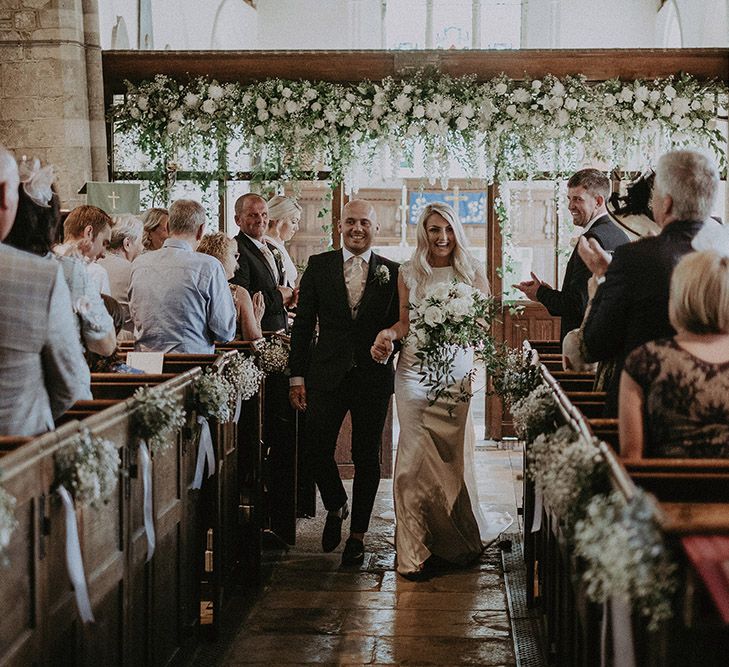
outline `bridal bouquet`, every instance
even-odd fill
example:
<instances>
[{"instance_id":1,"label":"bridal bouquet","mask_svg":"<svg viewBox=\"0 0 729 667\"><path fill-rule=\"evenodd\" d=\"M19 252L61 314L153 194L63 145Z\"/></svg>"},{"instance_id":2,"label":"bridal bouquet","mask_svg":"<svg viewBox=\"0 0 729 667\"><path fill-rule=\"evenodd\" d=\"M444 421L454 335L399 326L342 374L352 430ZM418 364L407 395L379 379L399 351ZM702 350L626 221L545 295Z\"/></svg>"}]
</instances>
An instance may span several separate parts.
<instances>
[{"instance_id":1,"label":"bridal bouquet","mask_svg":"<svg viewBox=\"0 0 729 667\"><path fill-rule=\"evenodd\" d=\"M472 395L470 385L474 373L473 369L457 382L453 373L458 351L472 349L482 358L489 356L494 352L494 344L488 327L498 311L492 298L484 296L478 289L463 283L454 282L450 284L441 283L428 288L424 297L420 302L409 306L412 311L408 336L412 338L420 364L419 373L428 389L427 395L432 404L442 398L455 403L469 400Z\"/></svg>"}]
</instances>

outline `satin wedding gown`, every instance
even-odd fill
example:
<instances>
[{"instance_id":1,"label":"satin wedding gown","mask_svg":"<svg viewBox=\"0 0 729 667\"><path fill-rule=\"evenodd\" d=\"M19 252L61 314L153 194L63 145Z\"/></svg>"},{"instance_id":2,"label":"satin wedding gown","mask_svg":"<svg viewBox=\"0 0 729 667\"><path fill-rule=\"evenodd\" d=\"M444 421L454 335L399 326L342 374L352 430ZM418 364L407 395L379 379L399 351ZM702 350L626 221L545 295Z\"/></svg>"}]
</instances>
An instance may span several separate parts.
<instances>
[{"instance_id":1,"label":"satin wedding gown","mask_svg":"<svg viewBox=\"0 0 729 667\"><path fill-rule=\"evenodd\" d=\"M395 538L398 573L413 574L419 572L432 554L454 564L464 566L476 560L482 552L485 542L495 539L511 522L511 517L504 515L486 518L479 505L474 467L475 434L470 415L470 403L460 402L449 415L449 404L441 400L430 406L426 395L427 389L420 381L419 364L412 341L408 339L400 352L395 378L395 393L400 430L393 485L396 521ZM462 351L457 355L454 376L458 383L473 367L473 351ZM454 274L452 267L434 268L429 284L453 282ZM418 301L409 263L400 268L412 302Z\"/></svg>"}]
</instances>

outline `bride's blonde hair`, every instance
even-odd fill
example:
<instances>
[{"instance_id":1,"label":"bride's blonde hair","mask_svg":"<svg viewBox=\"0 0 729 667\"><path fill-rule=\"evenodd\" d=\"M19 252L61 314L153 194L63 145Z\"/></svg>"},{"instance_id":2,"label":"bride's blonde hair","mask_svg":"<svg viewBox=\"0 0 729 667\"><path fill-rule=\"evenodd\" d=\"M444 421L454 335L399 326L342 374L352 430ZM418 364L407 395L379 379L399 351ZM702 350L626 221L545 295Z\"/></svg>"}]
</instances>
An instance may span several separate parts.
<instances>
[{"instance_id":1,"label":"bride's blonde hair","mask_svg":"<svg viewBox=\"0 0 729 667\"><path fill-rule=\"evenodd\" d=\"M411 261L413 275L417 289L417 296L422 297L424 293L424 287L432 273L432 268L428 262L429 242L426 227L427 220L432 214L437 214L444 218L452 228L454 234L455 244L451 257L451 263L453 267L456 279L470 285L474 285L478 263L468 249L468 241L462 224L455 210L447 204L442 202L434 202L425 206L417 222L416 237L416 248Z\"/></svg>"}]
</instances>

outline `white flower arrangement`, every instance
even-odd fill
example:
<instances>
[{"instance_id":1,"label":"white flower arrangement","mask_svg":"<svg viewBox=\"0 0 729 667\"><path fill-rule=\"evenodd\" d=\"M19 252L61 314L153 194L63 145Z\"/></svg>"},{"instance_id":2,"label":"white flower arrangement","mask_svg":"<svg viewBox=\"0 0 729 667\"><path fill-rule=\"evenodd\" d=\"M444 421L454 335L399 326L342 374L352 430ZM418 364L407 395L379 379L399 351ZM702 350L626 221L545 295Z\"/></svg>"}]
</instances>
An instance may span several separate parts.
<instances>
[{"instance_id":1,"label":"white flower arrangement","mask_svg":"<svg viewBox=\"0 0 729 667\"><path fill-rule=\"evenodd\" d=\"M224 377L243 401L248 400L254 396L259 390L261 383L265 377L265 373L259 369L252 357L242 355L238 352L228 361L223 370Z\"/></svg>"},{"instance_id":2,"label":"white flower arrangement","mask_svg":"<svg viewBox=\"0 0 729 667\"><path fill-rule=\"evenodd\" d=\"M526 397L543 382L539 366L534 363L534 352L526 353L522 350L509 348L504 345L494 353L488 363L488 369L490 373L495 393L505 402L510 405Z\"/></svg>"},{"instance_id":3,"label":"white flower arrangement","mask_svg":"<svg viewBox=\"0 0 729 667\"><path fill-rule=\"evenodd\" d=\"M431 404L440 399L455 403L469 400L472 394L470 384L473 370L457 383L453 374L457 351L473 348L480 356L489 355L494 346L489 331L489 324L496 315L496 306L492 298L484 296L479 290L463 283L454 282L450 284L442 283L430 286L421 301L408 305L411 311L409 336L415 340L416 356L419 360L419 374L428 390L427 395Z\"/></svg>"},{"instance_id":4,"label":"white flower arrangement","mask_svg":"<svg viewBox=\"0 0 729 667\"><path fill-rule=\"evenodd\" d=\"M594 601L602 603L613 596L631 601L634 611L647 619L649 630L655 630L665 621L673 616L672 600L677 588L676 574L677 568L667 549L655 519L656 509L654 501L643 490L638 490L636 495L628 502L622 494L596 495L588 505L584 519L577 522L575 529L575 553L584 559L586 565L582 576L587 588L587 595Z\"/></svg>"},{"instance_id":5,"label":"white flower arrangement","mask_svg":"<svg viewBox=\"0 0 729 667\"><path fill-rule=\"evenodd\" d=\"M5 553L9 545L13 533L19 524L14 513L17 500L0 485L0 563L6 564L6 558Z\"/></svg>"},{"instance_id":6,"label":"white flower arrangement","mask_svg":"<svg viewBox=\"0 0 729 667\"><path fill-rule=\"evenodd\" d=\"M727 85L720 81L703 81L689 75L652 80L589 82L582 76L515 80L502 75L481 83L472 76L456 77L421 70L403 79L390 77L378 82L342 83L270 79L251 84L221 83L202 77L182 84L162 74L137 86L127 83L127 95L111 111L116 133L124 136L147 157L158 184L164 183L165 166L171 157L184 152L195 170L205 173L208 184L229 170L240 168L221 146L240 144L246 153L261 156L256 168L261 176L278 172L280 180L300 180L321 164L328 165L334 185L344 181L348 191L355 190L359 165L378 170L385 160L396 167L420 145L424 146L426 177L446 181L452 161L460 164L470 176L503 181L519 178L547 169L562 175L581 167L586 155L604 160L607 169L626 164L630 155L657 156L670 148L690 144L711 149L724 170L726 143L716 125L716 109L726 107ZM210 155L223 161L213 166Z\"/></svg>"},{"instance_id":7,"label":"white flower arrangement","mask_svg":"<svg viewBox=\"0 0 729 667\"><path fill-rule=\"evenodd\" d=\"M201 416L207 419L212 418L222 422L228 421L232 418L231 403L237 392L223 375L211 368L207 368L195 381L193 387L194 410Z\"/></svg>"},{"instance_id":8,"label":"white flower arrangement","mask_svg":"<svg viewBox=\"0 0 729 667\"><path fill-rule=\"evenodd\" d=\"M386 265L382 264L376 268L374 275L374 280L378 285L383 286L389 284L390 280L390 273L389 269Z\"/></svg>"},{"instance_id":9,"label":"white flower arrangement","mask_svg":"<svg viewBox=\"0 0 729 667\"><path fill-rule=\"evenodd\" d=\"M510 404L510 410L517 435L522 441L531 442L539 434L553 433L557 427L557 420L560 414L558 405L550 388L545 384L539 384L529 395Z\"/></svg>"},{"instance_id":10,"label":"white flower arrangement","mask_svg":"<svg viewBox=\"0 0 729 667\"><path fill-rule=\"evenodd\" d=\"M58 485L63 485L72 495L77 503L94 507L99 507L101 503L105 504L116 488L119 476L120 462L117 446L113 442L91 434L88 430L84 430L65 447L57 452L55 456L56 481Z\"/></svg>"},{"instance_id":11,"label":"white flower arrangement","mask_svg":"<svg viewBox=\"0 0 729 667\"><path fill-rule=\"evenodd\" d=\"M263 341L255 347L258 355L258 365L261 370L266 373L288 373L288 367L290 346L279 339L271 339L273 340Z\"/></svg>"},{"instance_id":12,"label":"white flower arrangement","mask_svg":"<svg viewBox=\"0 0 729 667\"><path fill-rule=\"evenodd\" d=\"M602 491L607 483L607 470L604 458L595 444L575 432L567 425L563 425L553 433L546 433L538 436L527 448L527 473L541 492L545 504L562 522L569 535L577 522L584 516L586 506L595 493Z\"/></svg>"},{"instance_id":13,"label":"white flower arrangement","mask_svg":"<svg viewBox=\"0 0 729 667\"><path fill-rule=\"evenodd\" d=\"M170 443L166 438L167 434L180 429L185 425L186 414L184 409L171 397L154 388L146 387L141 387L135 391L134 396L136 407L132 414L134 432L136 437L147 442L153 453L160 452L169 447Z\"/></svg>"}]
</instances>

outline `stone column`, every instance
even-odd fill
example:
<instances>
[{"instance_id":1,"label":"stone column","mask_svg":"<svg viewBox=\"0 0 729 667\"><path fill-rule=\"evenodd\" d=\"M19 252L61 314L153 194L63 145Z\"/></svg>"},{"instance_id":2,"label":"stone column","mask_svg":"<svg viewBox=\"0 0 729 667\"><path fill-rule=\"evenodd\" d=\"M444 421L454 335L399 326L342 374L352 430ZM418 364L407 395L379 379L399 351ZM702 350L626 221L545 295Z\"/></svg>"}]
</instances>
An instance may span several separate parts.
<instances>
[{"instance_id":1,"label":"stone column","mask_svg":"<svg viewBox=\"0 0 729 667\"><path fill-rule=\"evenodd\" d=\"M0 142L19 155L35 156L55 166L60 197L64 207L71 207L83 202L84 198L76 193L87 180L106 180L106 143L103 119L103 93L97 7L97 0L77 0L73 2L57 2L53 0L14 0L3 4L0 15Z\"/></svg>"},{"instance_id":2,"label":"stone column","mask_svg":"<svg viewBox=\"0 0 729 667\"><path fill-rule=\"evenodd\" d=\"M472 49L482 49L481 40L482 0L472 0Z\"/></svg>"},{"instance_id":3,"label":"stone column","mask_svg":"<svg viewBox=\"0 0 729 667\"><path fill-rule=\"evenodd\" d=\"M381 0L380 11L380 24L381 28L380 32L381 38L381 49L386 50L387 48L387 33L386 26L387 4L387 0Z\"/></svg>"},{"instance_id":4,"label":"stone column","mask_svg":"<svg viewBox=\"0 0 729 667\"><path fill-rule=\"evenodd\" d=\"M426 23L425 46L426 49L434 49L433 19L433 0L426 0Z\"/></svg>"}]
</instances>

